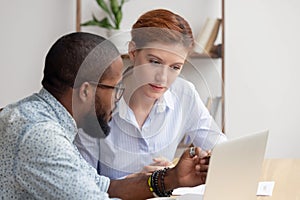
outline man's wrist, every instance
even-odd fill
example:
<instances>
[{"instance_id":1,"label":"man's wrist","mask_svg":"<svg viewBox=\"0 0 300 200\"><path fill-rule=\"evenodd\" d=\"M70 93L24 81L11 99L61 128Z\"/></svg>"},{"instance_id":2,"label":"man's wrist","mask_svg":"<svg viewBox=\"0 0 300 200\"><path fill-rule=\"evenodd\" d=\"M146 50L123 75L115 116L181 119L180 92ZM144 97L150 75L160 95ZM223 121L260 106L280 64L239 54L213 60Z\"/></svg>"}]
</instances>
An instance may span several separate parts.
<instances>
[{"instance_id":1,"label":"man's wrist","mask_svg":"<svg viewBox=\"0 0 300 200\"><path fill-rule=\"evenodd\" d=\"M164 183L165 189L166 191L170 191L174 189L179 187L179 183L177 174L175 168L171 168L167 170L164 176Z\"/></svg>"},{"instance_id":2,"label":"man's wrist","mask_svg":"<svg viewBox=\"0 0 300 200\"><path fill-rule=\"evenodd\" d=\"M174 188L177 188L177 182L176 175L175 171L170 169L171 168L165 168L163 169L154 171L149 177L147 182L149 187L150 192L152 192L153 196L158 197L167 197L171 196Z\"/></svg>"}]
</instances>

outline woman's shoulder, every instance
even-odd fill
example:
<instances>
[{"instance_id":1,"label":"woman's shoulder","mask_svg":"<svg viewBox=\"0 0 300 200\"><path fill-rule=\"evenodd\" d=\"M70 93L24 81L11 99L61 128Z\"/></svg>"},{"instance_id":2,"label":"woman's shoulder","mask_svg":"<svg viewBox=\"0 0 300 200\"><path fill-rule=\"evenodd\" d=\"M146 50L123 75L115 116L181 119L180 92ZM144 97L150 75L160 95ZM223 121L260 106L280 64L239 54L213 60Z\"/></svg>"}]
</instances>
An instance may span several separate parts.
<instances>
[{"instance_id":1,"label":"woman's shoulder","mask_svg":"<svg viewBox=\"0 0 300 200\"><path fill-rule=\"evenodd\" d=\"M196 92L194 84L187 80L181 77L177 77L173 84L171 85L170 90L172 92L178 93L182 93L188 95L192 95Z\"/></svg>"}]
</instances>

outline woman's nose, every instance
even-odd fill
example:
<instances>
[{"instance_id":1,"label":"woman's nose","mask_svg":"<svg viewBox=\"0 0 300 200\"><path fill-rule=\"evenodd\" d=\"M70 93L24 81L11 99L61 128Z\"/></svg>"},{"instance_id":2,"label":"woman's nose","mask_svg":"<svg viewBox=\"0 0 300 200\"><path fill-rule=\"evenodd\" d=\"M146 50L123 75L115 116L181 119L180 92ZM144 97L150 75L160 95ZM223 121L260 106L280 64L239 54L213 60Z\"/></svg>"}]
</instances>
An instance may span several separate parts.
<instances>
[{"instance_id":1,"label":"woman's nose","mask_svg":"<svg viewBox=\"0 0 300 200\"><path fill-rule=\"evenodd\" d=\"M155 76L155 80L160 83L165 83L167 82L168 72L168 66L162 65L159 68L158 66Z\"/></svg>"}]
</instances>

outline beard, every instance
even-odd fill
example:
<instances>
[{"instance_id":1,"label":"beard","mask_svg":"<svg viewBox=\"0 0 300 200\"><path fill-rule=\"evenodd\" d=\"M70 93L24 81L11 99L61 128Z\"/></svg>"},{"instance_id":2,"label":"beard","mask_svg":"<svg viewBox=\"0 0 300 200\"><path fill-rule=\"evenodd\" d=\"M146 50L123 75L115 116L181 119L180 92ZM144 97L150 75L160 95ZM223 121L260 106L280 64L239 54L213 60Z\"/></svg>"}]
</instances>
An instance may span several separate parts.
<instances>
[{"instance_id":1,"label":"beard","mask_svg":"<svg viewBox=\"0 0 300 200\"><path fill-rule=\"evenodd\" d=\"M102 106L99 99L96 96L95 103L95 109L91 109L94 110L84 117L84 125L82 128L86 133L92 137L97 138L104 138L108 136L110 132L110 128L107 122L111 120L111 118L109 118L104 110L105 110Z\"/></svg>"},{"instance_id":2,"label":"beard","mask_svg":"<svg viewBox=\"0 0 300 200\"><path fill-rule=\"evenodd\" d=\"M85 117L84 124L85 124L82 128L86 133L92 137L97 138L104 138L108 136L110 131L110 128L107 121L105 119L105 115L102 114L102 115L95 116L95 115L90 114Z\"/></svg>"},{"instance_id":3,"label":"beard","mask_svg":"<svg viewBox=\"0 0 300 200\"><path fill-rule=\"evenodd\" d=\"M107 121L105 121L103 117L97 117L99 123L102 131L104 132L102 133L106 136L105 137L109 135L110 131L110 126L109 126Z\"/></svg>"}]
</instances>

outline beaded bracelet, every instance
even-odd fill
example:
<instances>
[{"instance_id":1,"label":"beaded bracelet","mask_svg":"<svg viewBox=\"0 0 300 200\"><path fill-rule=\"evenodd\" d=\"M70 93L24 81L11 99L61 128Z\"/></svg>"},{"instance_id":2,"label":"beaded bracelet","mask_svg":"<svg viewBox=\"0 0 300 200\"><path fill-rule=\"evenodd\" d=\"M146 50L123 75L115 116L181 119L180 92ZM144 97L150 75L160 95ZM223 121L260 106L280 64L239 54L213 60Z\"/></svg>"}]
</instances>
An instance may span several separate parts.
<instances>
[{"instance_id":1,"label":"beaded bracelet","mask_svg":"<svg viewBox=\"0 0 300 200\"><path fill-rule=\"evenodd\" d=\"M152 181L151 178L152 175L150 175L147 182L148 182L149 189L152 193L153 192L153 188L151 182Z\"/></svg>"},{"instance_id":2,"label":"beaded bracelet","mask_svg":"<svg viewBox=\"0 0 300 200\"><path fill-rule=\"evenodd\" d=\"M148 179L148 183L149 189L152 193L154 197L159 197L158 193L157 195L157 190L154 185L154 178L153 178L155 174L156 173L158 172L155 172L151 174Z\"/></svg>"},{"instance_id":3,"label":"beaded bracelet","mask_svg":"<svg viewBox=\"0 0 300 200\"><path fill-rule=\"evenodd\" d=\"M164 194L160 191L158 183L158 180L161 170L156 170L158 171L153 172L152 177L152 185L154 192L155 193L160 197L164 197Z\"/></svg>"},{"instance_id":4,"label":"beaded bracelet","mask_svg":"<svg viewBox=\"0 0 300 200\"><path fill-rule=\"evenodd\" d=\"M167 191L165 190L164 179L166 173L169 168L164 168L162 171L161 179L161 183L162 193L163 193L165 197L170 197L172 194L173 190Z\"/></svg>"},{"instance_id":5,"label":"beaded bracelet","mask_svg":"<svg viewBox=\"0 0 300 200\"><path fill-rule=\"evenodd\" d=\"M168 197L172 195L173 190L167 191L165 189L164 180L166 173L169 168L164 168L163 170L159 170L155 171L149 176L148 181L149 190L151 191L154 197ZM160 190L158 182L159 176L160 178L160 180L161 190Z\"/></svg>"},{"instance_id":6,"label":"beaded bracelet","mask_svg":"<svg viewBox=\"0 0 300 200\"><path fill-rule=\"evenodd\" d=\"M162 171L161 179L161 183L162 193L165 194L163 195L168 197L172 195L173 190L167 191L165 190L164 179L166 173L169 168L164 168Z\"/></svg>"}]
</instances>

